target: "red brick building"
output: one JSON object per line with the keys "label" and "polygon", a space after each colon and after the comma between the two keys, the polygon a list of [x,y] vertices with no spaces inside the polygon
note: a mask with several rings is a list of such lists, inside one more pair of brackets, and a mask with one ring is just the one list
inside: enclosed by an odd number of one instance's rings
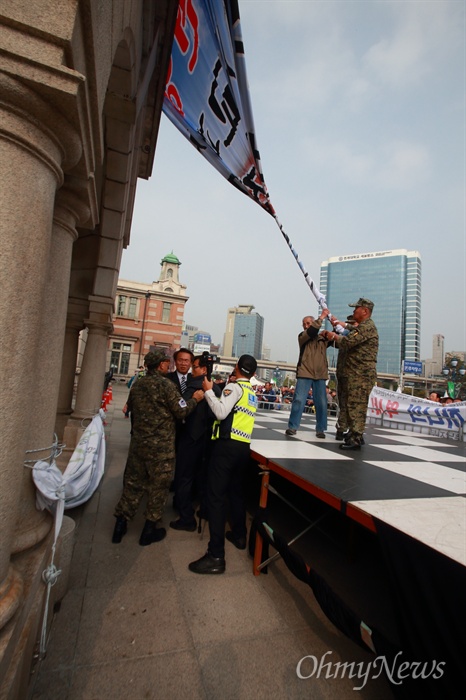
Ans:
{"label": "red brick building", "polygon": [[172,252],[162,259],[159,279],[149,284],[119,279],[116,294],[113,324],[113,331],[109,336],[107,359],[107,368],[112,368],[115,377],[125,378],[132,375],[137,367],[143,364],[145,354],[151,349],[161,346],[170,357],[181,344],[181,336],[184,320],[184,308],[187,301],[186,288],[179,280],[179,269],[181,264],[176,255]]}

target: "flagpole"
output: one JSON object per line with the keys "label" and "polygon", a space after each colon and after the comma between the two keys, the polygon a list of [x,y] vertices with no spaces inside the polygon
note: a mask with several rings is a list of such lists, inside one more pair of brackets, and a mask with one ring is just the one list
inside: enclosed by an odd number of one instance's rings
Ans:
{"label": "flagpole", "polygon": [[273,216],[280,230],[302,273],[317,302],[322,308],[327,309],[326,297],[322,294],[314,281],[306,270],[303,263],[300,261],[299,256],[292,244],[282,225],[279,221],[275,213],[274,212]]}

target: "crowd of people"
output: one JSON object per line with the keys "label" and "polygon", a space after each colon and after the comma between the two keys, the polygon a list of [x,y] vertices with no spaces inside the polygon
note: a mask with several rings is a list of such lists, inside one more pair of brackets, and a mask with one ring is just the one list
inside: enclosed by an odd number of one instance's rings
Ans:
{"label": "crowd of people", "polygon": [[[225,537],[238,549],[246,549],[246,509],[243,491],[243,478],[249,461],[250,445],[258,399],[250,381],[256,371],[257,363],[254,357],[246,354],[240,357],[232,374],[226,382],[216,383],[211,380],[209,359],[204,355],[196,356],[188,349],[182,347],[174,354],[175,370],[168,373],[170,362],[162,350],[151,351],[144,357],[145,371],[133,381],[124,411],[131,416],[131,440],[123,480],[123,491],[114,511],[116,520],[112,537],[112,543],[120,544],[146,493],[145,523],[138,544],[145,546],[161,541],[166,535],[166,529],[159,524],[165,508],[174,474],[174,503],[179,516],[169,524],[172,529],[193,532],[197,526],[193,502],[195,492],[199,503],[198,516],[208,520],[210,538],[206,553],[199,559],[189,564],[189,570],[199,574],[222,574],[225,570]],[[224,532],[228,514],[231,529]]]}
{"label": "crowd of people", "polygon": [[[128,384],[130,391],[123,413],[131,418],[131,439],[123,480],[123,490],[114,512],[116,520],[112,538],[113,543],[120,543],[139,507],[143,496],[147,495],[144,526],[138,543],[145,547],[166,537],[166,530],[159,525],[172,485],[178,517],[169,524],[172,529],[193,532],[199,527],[195,516],[208,522],[210,536],[207,550],[203,557],[189,564],[190,571],[201,574],[222,574],[225,570],[225,538],[239,549],[246,549],[246,510],[243,492],[243,479],[248,462],[256,409],[279,410],[288,404],[289,416],[286,436],[296,436],[304,412],[316,414],[316,438],[325,439],[328,414],[337,416],[335,439],[340,442],[340,449],[359,450],[364,443],[364,433],[369,395],[376,382],[376,365],[378,346],[377,329],[371,317],[374,305],[369,299],[361,298],[349,306],[354,309],[343,323],[323,309],[319,317],[305,316],[298,337],[299,354],[295,386],[279,388],[269,381],[254,388],[250,382],[258,367],[255,358],[250,355],[240,356],[233,372],[227,380],[211,378],[212,366],[206,354],[195,356],[188,348],[180,348],[174,355],[175,370],[169,372],[170,359],[160,350],[151,351],[144,357],[144,367],[139,367]],[[327,347],[333,343],[339,350],[336,371],[337,387],[335,392],[328,385]],[[433,391],[428,398],[438,403],[451,403],[453,399],[443,398]],[[332,322],[333,331],[321,330],[326,317]],[[231,529],[225,532],[228,515]]]}

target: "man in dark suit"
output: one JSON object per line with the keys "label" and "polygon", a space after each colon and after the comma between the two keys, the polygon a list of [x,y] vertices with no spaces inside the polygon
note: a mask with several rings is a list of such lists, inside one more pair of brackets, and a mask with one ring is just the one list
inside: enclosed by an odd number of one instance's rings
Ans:
{"label": "man in dark suit", "polygon": [[[197,524],[194,516],[193,497],[193,487],[197,478],[198,488],[202,496],[203,479],[211,435],[214,416],[205,401],[186,420],[178,424],[177,435],[176,460],[174,486],[176,507],[179,513],[178,519],[169,523],[171,528],[177,530],[195,531]],[[193,358],[192,371],[189,375],[186,390],[183,394],[185,401],[192,397],[195,391],[202,388],[203,378],[207,376],[208,362],[204,356],[197,356]]]}
{"label": "man in dark suit", "polygon": [[194,356],[190,349],[185,348],[181,348],[174,353],[173,357],[176,369],[166,375],[177,387],[181,394],[186,390],[187,382]]}

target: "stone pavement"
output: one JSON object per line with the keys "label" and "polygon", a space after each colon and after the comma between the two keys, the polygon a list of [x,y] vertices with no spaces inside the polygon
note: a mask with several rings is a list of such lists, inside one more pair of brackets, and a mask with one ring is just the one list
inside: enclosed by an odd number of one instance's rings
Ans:
{"label": "stone pavement", "polygon": [[[144,521],[142,508],[120,545],[112,544],[113,508],[120,495],[131,427],[121,411],[128,393],[125,386],[113,384],[113,400],[107,411],[107,469],[98,491],[86,505],[67,512],[77,523],[68,591],[54,617],[45,658],[36,668],[30,700],[98,700],[102,699],[197,700],[330,699],[390,700],[393,696],[384,678],[370,679],[359,692],[352,689],[364,682],[356,677],[327,677],[324,671],[304,680],[297,677],[297,664],[304,656],[313,656],[317,665],[326,653],[325,662],[370,663],[374,658],[341,634],[325,617],[308,587],[293,577],[281,560],[271,564],[267,575],[253,576],[250,556],[226,541],[226,574],[219,576],[202,576],[191,573],[186,566],[205,552],[208,539],[208,527],[203,535],[170,530],[167,523],[175,517],[170,498],[163,521],[168,533],[164,541],[143,548],[137,544]],[[310,675],[314,661],[302,666]],[[336,674],[333,667],[327,675]]]}

